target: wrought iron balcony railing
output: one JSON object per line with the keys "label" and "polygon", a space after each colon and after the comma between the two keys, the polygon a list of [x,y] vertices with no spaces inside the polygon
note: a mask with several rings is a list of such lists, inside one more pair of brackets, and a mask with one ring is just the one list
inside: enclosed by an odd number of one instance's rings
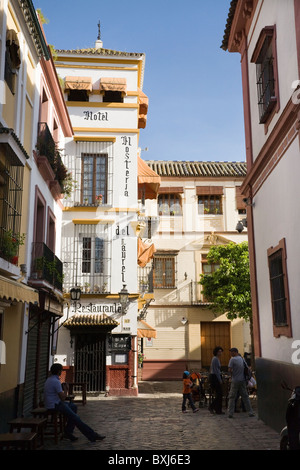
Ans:
{"label": "wrought iron balcony railing", "polygon": [[32,247],[32,254],[31,273],[30,278],[33,280],[45,281],[54,287],[61,291],[62,291],[63,273],[63,266],[61,261],[49,248],[45,243],[41,242],[33,242]]}
{"label": "wrought iron balcony railing", "polygon": [[138,289],[140,294],[151,293],[155,292],[154,291],[153,286],[153,265],[149,266],[147,266],[143,268],[139,267],[138,268]]}

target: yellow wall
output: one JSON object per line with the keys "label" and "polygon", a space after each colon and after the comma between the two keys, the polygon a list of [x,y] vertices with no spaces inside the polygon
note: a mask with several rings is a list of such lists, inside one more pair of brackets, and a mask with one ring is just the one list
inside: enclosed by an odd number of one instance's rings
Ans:
{"label": "yellow wall", "polygon": [[22,303],[19,302],[17,305],[5,309],[3,332],[3,340],[6,346],[6,364],[0,365],[0,393],[3,392],[8,391],[16,387],[18,383],[19,366],[22,320]]}

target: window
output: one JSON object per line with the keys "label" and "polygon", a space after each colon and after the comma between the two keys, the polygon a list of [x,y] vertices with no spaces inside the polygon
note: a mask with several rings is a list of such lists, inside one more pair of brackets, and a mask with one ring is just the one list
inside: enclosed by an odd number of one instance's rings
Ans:
{"label": "window", "polygon": [[107,166],[108,158],[107,154],[82,154],[82,202],[85,204],[94,204],[101,199],[101,201],[104,205],[107,201]]}
{"label": "window", "polygon": [[89,100],[88,90],[78,89],[70,89],[68,95],[68,101],[73,101],[88,102]]}
{"label": "window", "polygon": [[261,33],[253,55],[251,61],[256,64],[257,88],[259,115],[259,124],[266,123],[271,119],[274,111],[279,111],[279,92],[278,81],[277,64],[276,41],[276,31],[275,27],[265,27]]}
{"label": "window", "polygon": [[270,279],[271,296],[273,319],[273,332],[276,337],[282,335],[292,337],[291,326],[289,294],[287,273],[286,256],[286,248],[285,239],[282,239],[277,247],[273,248],[273,247],[268,250],[269,273]]}
{"label": "window", "polygon": [[176,275],[175,266],[175,260],[176,258],[174,254],[169,256],[155,256],[154,261],[154,279],[153,277],[154,288],[175,288],[175,273]]}
{"label": "window", "polygon": [[97,237],[93,238],[89,237],[83,237],[82,242],[82,273],[97,274],[104,274],[104,240]]}
{"label": "window", "polygon": [[177,194],[162,194],[158,196],[158,205],[159,215],[176,216],[182,216],[181,197]]}
{"label": "window", "polygon": [[4,78],[12,94],[16,93],[15,92],[16,74],[18,68],[19,68],[21,63],[20,58],[20,49],[17,34],[14,30],[7,30],[6,41],[5,64]]}
{"label": "window", "polygon": [[10,243],[11,235],[18,236],[20,231],[22,200],[23,178],[23,173],[24,167],[16,156],[12,152],[8,152],[0,162],[0,256],[6,260],[11,261],[11,258],[18,255],[18,250],[11,248]]}
{"label": "window", "polygon": [[202,254],[201,259],[202,257],[202,273],[205,274],[211,274],[215,272],[220,266],[221,265],[210,263],[208,262],[207,258],[207,254]]}
{"label": "window", "polygon": [[103,102],[108,102],[123,103],[123,97],[122,92],[118,91],[105,91],[104,95],[103,96]]}
{"label": "window", "polygon": [[198,213],[202,212],[201,211],[200,209],[203,204],[204,208],[204,214],[222,214],[222,196],[220,195],[200,195],[202,196],[198,196]]}

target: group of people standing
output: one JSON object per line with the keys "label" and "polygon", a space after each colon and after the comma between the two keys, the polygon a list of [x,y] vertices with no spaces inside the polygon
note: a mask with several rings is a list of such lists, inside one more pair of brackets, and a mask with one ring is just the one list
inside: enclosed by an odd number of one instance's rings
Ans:
{"label": "group of people standing", "polygon": [[[247,364],[240,354],[237,348],[231,348],[230,350],[231,358],[228,365],[228,371],[231,375],[231,384],[228,399],[228,417],[232,419],[236,408],[236,403],[238,398],[241,397],[242,403],[244,408],[248,413],[250,417],[255,416],[250,401],[247,386],[247,381],[245,378],[245,367]],[[213,396],[212,401],[208,409],[213,414],[226,414],[222,411],[223,393],[223,380],[221,372],[221,357],[224,349],[220,346],[217,346],[213,351],[213,357],[211,363],[209,374],[209,380]],[[186,412],[186,401],[189,400],[190,405],[194,412],[197,410],[193,401],[191,390],[193,383],[190,379],[189,372],[185,371],[183,376],[184,386],[183,393],[182,412]]]}

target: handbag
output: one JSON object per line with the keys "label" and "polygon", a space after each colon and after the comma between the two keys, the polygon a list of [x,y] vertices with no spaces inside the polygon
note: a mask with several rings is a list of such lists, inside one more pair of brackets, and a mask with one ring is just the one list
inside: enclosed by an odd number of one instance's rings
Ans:
{"label": "handbag", "polygon": [[249,367],[244,359],[243,358],[244,366],[244,374],[245,380],[248,384],[248,382],[251,378],[252,377],[252,373]]}

